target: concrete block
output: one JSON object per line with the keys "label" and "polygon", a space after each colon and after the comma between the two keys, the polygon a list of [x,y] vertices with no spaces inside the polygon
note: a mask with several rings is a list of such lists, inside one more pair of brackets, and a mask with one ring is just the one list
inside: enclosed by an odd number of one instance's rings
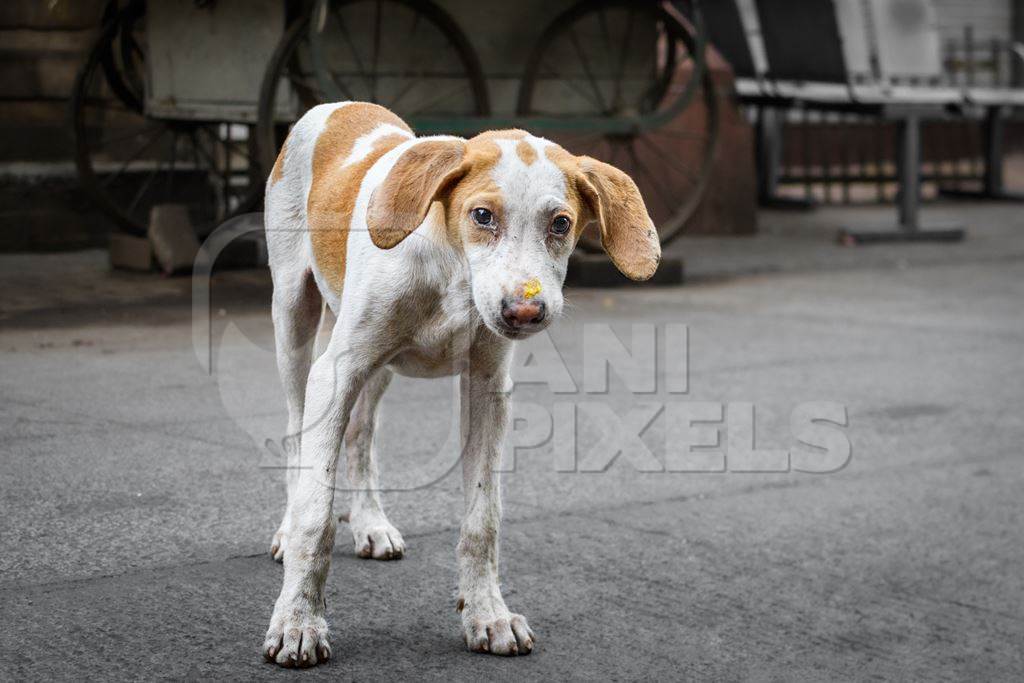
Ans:
{"label": "concrete block", "polygon": [[199,249],[199,243],[191,223],[186,206],[179,204],[161,204],[151,208],[148,234],[156,260],[162,271],[169,274],[191,269]]}
{"label": "concrete block", "polygon": [[109,250],[111,266],[118,269],[145,271],[151,270],[153,266],[153,254],[150,242],[147,238],[121,233],[113,233],[110,238]]}

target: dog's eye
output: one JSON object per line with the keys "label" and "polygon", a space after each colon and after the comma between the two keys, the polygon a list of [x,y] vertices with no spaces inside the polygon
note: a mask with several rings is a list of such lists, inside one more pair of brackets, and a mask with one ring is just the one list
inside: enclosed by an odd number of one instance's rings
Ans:
{"label": "dog's eye", "polygon": [[481,226],[490,226],[493,221],[493,216],[492,212],[484,208],[474,208],[471,213],[474,222]]}
{"label": "dog's eye", "polygon": [[551,226],[551,233],[558,235],[563,235],[567,233],[571,226],[571,221],[566,215],[560,215],[555,218]]}

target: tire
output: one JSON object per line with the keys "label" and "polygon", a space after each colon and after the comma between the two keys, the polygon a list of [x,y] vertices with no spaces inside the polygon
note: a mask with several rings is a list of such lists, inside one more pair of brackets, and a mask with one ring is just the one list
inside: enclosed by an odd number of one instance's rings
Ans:
{"label": "tire", "polygon": [[[628,0],[583,0],[562,13],[543,32],[529,56],[520,88],[518,112],[519,116],[610,117],[656,119],[658,112],[682,110],[678,115],[656,127],[637,126],[635,132],[614,134],[587,130],[554,133],[552,137],[575,154],[590,154],[625,171],[639,185],[664,245],[679,235],[699,204],[711,174],[718,138],[718,96],[703,58],[704,34],[698,6],[692,5],[692,21],[662,2],[639,3]],[[643,51],[630,51],[630,39],[639,24],[644,44],[653,46],[652,57],[643,57]],[[599,236],[586,232],[578,243],[581,249],[592,252],[601,251]],[[625,80],[627,59],[634,59],[631,80]],[[622,34],[618,51],[611,37],[616,28]],[[594,43],[605,46],[601,53],[586,48]],[[649,78],[643,79],[648,60],[653,66]],[[580,41],[580,34],[591,41]]]}
{"label": "tire", "polygon": [[[462,95],[455,110],[443,113],[454,116],[487,116],[490,112],[487,87],[479,61],[469,42],[452,18],[437,5],[427,0],[333,0],[316,5],[293,22],[282,38],[266,68],[260,91],[256,137],[263,174],[269,173],[284,137],[282,128],[316,104],[343,99],[375,102],[391,108],[400,116],[412,119],[418,112],[408,93],[416,88],[429,90],[431,79],[451,78]],[[402,52],[411,42],[396,35],[404,22],[394,19],[381,26],[380,15],[386,12],[411,20],[412,31],[429,32],[439,49],[432,50],[430,64],[437,72],[423,76],[423,60],[412,59],[410,64],[416,71],[399,72],[391,77],[391,85],[400,91],[397,104],[376,89],[377,73],[374,69],[372,83],[367,87],[358,48],[342,17],[343,12],[351,20],[370,9],[371,4],[377,8],[377,31],[369,30],[358,33],[359,39],[374,35],[380,53],[415,58],[415,51]],[[275,112],[282,81],[289,83],[288,91],[295,99],[295,112],[284,120]],[[320,7],[328,15],[317,33],[311,32],[312,14]],[[349,52],[329,52],[347,39]],[[447,56],[447,64],[438,65],[438,55]],[[358,71],[360,78],[353,78],[353,71]]]}

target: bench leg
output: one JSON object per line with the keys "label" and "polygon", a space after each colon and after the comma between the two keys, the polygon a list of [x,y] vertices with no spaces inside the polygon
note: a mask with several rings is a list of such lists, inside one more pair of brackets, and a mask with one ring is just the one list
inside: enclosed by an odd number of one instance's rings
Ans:
{"label": "bench leg", "polygon": [[921,184],[920,167],[921,160],[920,127],[921,121],[920,114],[909,112],[899,121],[899,160],[898,224],[895,230],[840,230],[839,242],[850,245],[883,242],[912,241],[958,241],[963,239],[964,231],[961,227],[921,228],[919,216]]}
{"label": "bench leg", "polygon": [[921,157],[920,134],[920,118],[910,113],[901,122],[899,128],[899,141],[900,157],[898,163],[899,176],[898,215],[900,229],[905,232],[915,232],[919,230],[920,182],[920,161]]}
{"label": "bench leg", "polygon": [[1000,107],[990,107],[986,113],[984,144],[985,146],[984,192],[986,196],[993,197],[1004,194],[1003,181],[1003,162],[1002,147],[1004,128],[1004,123]]}

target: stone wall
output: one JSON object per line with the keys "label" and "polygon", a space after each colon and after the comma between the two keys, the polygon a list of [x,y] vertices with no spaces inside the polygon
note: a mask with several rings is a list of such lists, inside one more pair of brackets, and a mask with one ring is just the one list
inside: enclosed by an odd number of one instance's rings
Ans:
{"label": "stone wall", "polygon": [[0,251],[72,249],[105,244],[111,226],[78,188],[73,165],[73,148],[69,127],[69,99],[77,71],[98,33],[104,0],[7,0],[0,4],[0,177]]}
{"label": "stone wall", "polygon": [[99,0],[8,0],[0,4],[0,94],[0,162],[71,160],[72,156],[67,132],[68,102],[76,73],[97,34],[104,1]]}

